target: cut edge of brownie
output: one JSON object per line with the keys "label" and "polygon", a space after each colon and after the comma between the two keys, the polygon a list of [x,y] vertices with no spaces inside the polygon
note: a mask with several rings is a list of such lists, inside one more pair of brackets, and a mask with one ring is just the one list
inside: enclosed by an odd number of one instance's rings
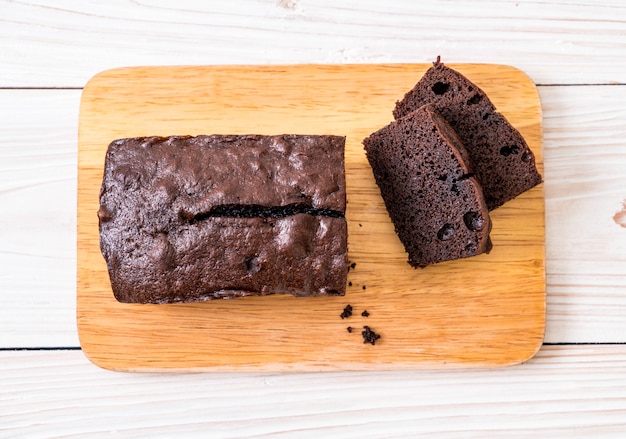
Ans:
{"label": "cut edge of brownie", "polygon": [[490,251],[492,246],[490,238],[491,221],[480,183],[473,174],[471,163],[467,161],[468,154],[455,132],[433,106],[425,105],[375,132],[363,140],[367,158],[372,168],[375,179],[396,232],[409,257],[409,265],[422,268],[435,263],[473,256]]}

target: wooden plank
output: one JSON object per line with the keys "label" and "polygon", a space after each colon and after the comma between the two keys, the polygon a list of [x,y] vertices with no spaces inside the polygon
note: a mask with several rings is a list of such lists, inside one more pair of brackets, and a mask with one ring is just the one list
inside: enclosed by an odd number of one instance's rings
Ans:
{"label": "wooden plank", "polygon": [[[391,224],[374,181],[361,144],[363,138],[390,121],[394,102],[410,89],[429,65],[307,66],[130,68],[105,72],[91,80],[83,92],[79,130],[78,221],[78,326],[81,345],[89,357],[101,367],[126,370],[182,369],[187,370],[312,370],[503,366],[518,363],[531,357],[541,345],[545,325],[544,218],[543,189],[540,185],[492,213],[494,250],[488,255],[440,264],[421,270],[412,269]],[[275,133],[346,134],[346,174],[348,194],[349,259],[358,265],[350,272],[347,297],[319,298],[257,297],[197,304],[144,306],[120,304],[113,298],[104,261],[100,253],[96,213],[106,146],[115,138],[148,135],[219,133]],[[486,91],[500,110],[523,132],[542,169],[541,114],[536,88],[524,73],[509,66],[458,65],[460,69]],[[358,331],[367,324],[384,336],[376,346],[364,345]],[[358,313],[367,308],[372,316],[344,321],[338,317],[345,304],[350,302]],[[351,334],[346,331],[348,324],[360,329]]]}
{"label": "wooden plank", "polygon": [[37,438],[60,437],[98,437],[117,434],[126,437],[170,437],[180,435],[220,438],[263,437],[330,437],[357,438],[365,437],[510,438],[531,437],[541,430],[541,435],[556,438],[588,437],[621,438],[626,428],[626,345],[616,346],[545,346],[529,363],[509,368],[492,370],[299,373],[126,374],[112,373],[92,366],[80,351],[32,352],[0,352],[0,436]]}
{"label": "wooden plank", "polygon": [[[578,93],[571,93],[567,87],[542,87],[541,92],[545,117],[545,159],[547,273],[549,314],[546,337],[547,341],[611,342],[626,341],[626,294],[626,229],[615,216],[625,208],[626,196],[626,153],[624,148],[626,109],[618,103],[626,97],[626,89],[622,87],[596,86],[585,88]],[[588,108],[588,102],[598,102],[595,109]]]}
{"label": "wooden plank", "polygon": [[626,34],[623,30],[626,13],[622,0],[585,1],[581,0],[517,2],[449,1],[444,5],[428,2],[403,1],[392,4],[371,0],[342,4],[329,0],[310,3],[299,0],[271,1],[206,2],[198,0],[175,4],[166,1],[93,3],[74,0],[65,2],[59,7],[51,7],[47,1],[4,2],[0,3],[0,86],[83,86],[93,74],[109,68],[130,65],[182,65],[316,63],[382,63],[431,62],[439,54],[444,61],[461,63],[493,63],[514,65],[525,71],[538,83],[597,83],[626,82]]}
{"label": "wooden plank", "polygon": [[69,346],[79,344],[75,327],[76,193],[76,175],[77,159],[76,136],[80,97],[80,91],[2,90],[0,96],[1,141],[0,149],[0,268],[0,347],[45,346]]}

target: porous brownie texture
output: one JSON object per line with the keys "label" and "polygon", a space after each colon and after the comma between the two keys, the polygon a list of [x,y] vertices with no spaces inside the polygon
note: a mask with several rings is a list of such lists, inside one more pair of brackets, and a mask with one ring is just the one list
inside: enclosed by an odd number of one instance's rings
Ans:
{"label": "porous brownie texture", "polygon": [[425,104],[432,104],[444,117],[457,133],[468,152],[476,174],[483,187],[485,198],[489,209],[493,210],[542,182],[542,178],[537,169],[534,155],[519,131],[512,126],[502,114],[498,112],[492,102],[482,90],[459,72],[446,66],[438,60],[423,76],[414,87],[396,104],[393,114],[396,119],[401,118]]}
{"label": "porous brownie texture", "polygon": [[433,106],[426,105],[378,130],[363,141],[367,157],[388,212],[396,231],[408,254],[408,263],[414,267],[422,267],[439,262],[473,256],[489,251],[492,247],[489,236],[491,222],[480,184],[473,173],[467,152],[455,132]]}

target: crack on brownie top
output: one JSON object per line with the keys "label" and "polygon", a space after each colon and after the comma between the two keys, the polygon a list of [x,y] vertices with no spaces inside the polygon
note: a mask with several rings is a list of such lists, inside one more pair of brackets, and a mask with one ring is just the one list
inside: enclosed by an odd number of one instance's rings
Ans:
{"label": "crack on brownie top", "polygon": [[307,214],[315,216],[319,216],[335,218],[342,218],[345,216],[343,212],[335,210],[329,209],[314,208],[306,204],[295,203],[283,206],[238,205],[219,205],[214,207],[208,211],[193,214],[183,209],[179,210],[179,218],[192,224],[201,221],[217,217],[248,218],[260,217],[263,218],[282,218],[298,214]]}

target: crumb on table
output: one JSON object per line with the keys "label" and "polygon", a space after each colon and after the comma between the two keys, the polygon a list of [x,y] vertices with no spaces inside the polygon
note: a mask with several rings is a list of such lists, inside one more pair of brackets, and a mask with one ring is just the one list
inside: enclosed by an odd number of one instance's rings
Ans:
{"label": "crumb on table", "polygon": [[382,337],[374,331],[368,326],[364,326],[364,331],[361,332],[362,335],[364,340],[364,343],[369,343],[373,345],[375,345],[376,340],[380,339]]}
{"label": "crumb on table", "polygon": [[345,306],[343,311],[340,315],[341,318],[343,319],[351,316],[352,314],[353,309],[351,305],[349,304]]}

